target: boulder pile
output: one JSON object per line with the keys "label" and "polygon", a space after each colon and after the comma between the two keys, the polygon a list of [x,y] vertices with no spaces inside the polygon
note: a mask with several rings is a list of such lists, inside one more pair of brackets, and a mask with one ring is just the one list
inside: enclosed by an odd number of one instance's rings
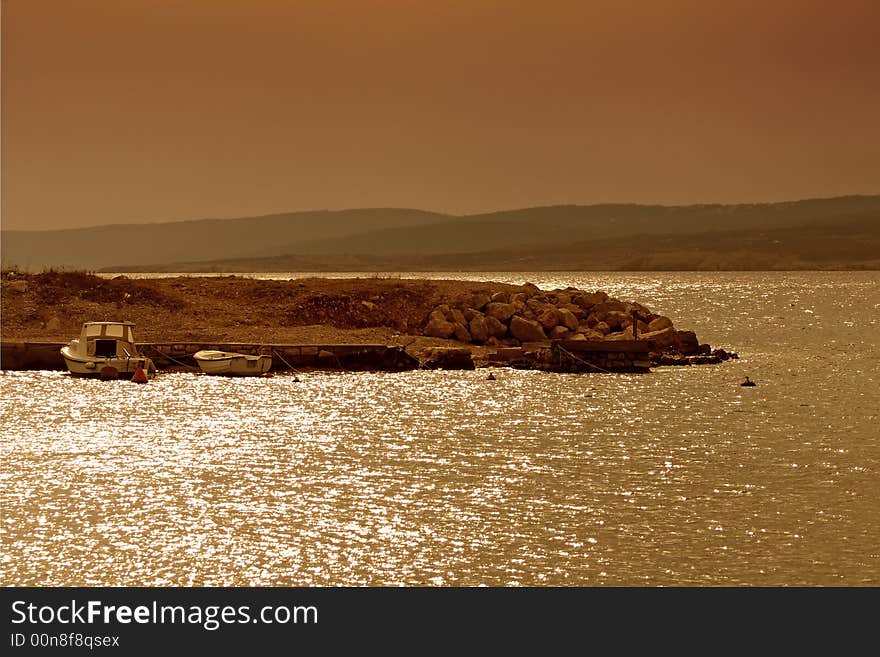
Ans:
{"label": "boulder pile", "polygon": [[694,331],[676,330],[671,319],[653,312],[639,303],[621,301],[610,297],[603,291],[587,292],[574,288],[545,291],[528,282],[517,292],[500,291],[493,294],[478,293],[458,305],[440,304],[433,308],[425,319],[422,332],[425,336],[450,339],[465,343],[501,347],[517,347],[527,343],[561,340],[633,340],[635,332],[638,339],[650,342],[654,352],[693,355],[709,352],[710,346],[699,344]]}

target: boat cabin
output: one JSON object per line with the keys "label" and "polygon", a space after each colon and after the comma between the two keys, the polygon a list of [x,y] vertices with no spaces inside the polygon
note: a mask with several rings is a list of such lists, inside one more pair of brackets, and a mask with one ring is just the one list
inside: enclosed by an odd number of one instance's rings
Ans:
{"label": "boat cabin", "polygon": [[137,353],[134,345],[132,329],[135,324],[128,322],[87,322],[83,324],[79,341],[79,347],[80,353],[86,356],[100,358],[127,358],[134,357]]}

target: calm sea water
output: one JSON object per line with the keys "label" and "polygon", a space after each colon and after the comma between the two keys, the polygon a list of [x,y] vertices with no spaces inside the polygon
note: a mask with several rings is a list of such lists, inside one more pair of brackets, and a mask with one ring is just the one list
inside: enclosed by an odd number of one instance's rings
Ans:
{"label": "calm sea water", "polygon": [[[74,379],[63,373],[4,372],[0,378],[2,405],[2,584],[35,585],[880,585],[880,382],[880,272],[861,273],[539,273],[437,274],[438,278],[476,278],[606,290],[614,296],[639,301],[696,331],[702,341],[738,351],[741,359],[716,366],[658,369],[650,375],[566,375],[496,369],[497,382],[484,381],[486,371],[385,374],[329,374],[239,380],[179,374],[161,375],[146,386]],[[746,374],[759,384],[753,389],[737,385]]]}

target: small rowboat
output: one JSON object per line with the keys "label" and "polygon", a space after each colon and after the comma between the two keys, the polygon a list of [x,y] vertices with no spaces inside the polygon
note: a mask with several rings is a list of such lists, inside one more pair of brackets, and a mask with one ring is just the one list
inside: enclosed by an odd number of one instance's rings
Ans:
{"label": "small rowboat", "polygon": [[193,357],[203,372],[207,374],[218,375],[243,376],[256,376],[264,374],[272,367],[272,355],[253,355],[213,350],[203,350],[195,353]]}

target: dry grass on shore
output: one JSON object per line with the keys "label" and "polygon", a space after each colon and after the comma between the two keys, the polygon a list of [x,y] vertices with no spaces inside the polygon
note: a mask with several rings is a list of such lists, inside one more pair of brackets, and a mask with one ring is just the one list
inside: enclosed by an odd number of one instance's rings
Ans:
{"label": "dry grass on shore", "polygon": [[84,321],[131,321],[137,323],[137,341],[222,341],[319,344],[360,343],[409,344],[414,342],[447,343],[418,335],[430,311],[440,303],[458,304],[478,294],[501,290],[518,291],[520,287],[499,283],[369,277],[345,279],[308,278],[285,281],[267,281],[233,276],[132,279],[122,276],[109,279],[78,271],[64,272],[50,270],[37,274],[6,271],[2,273],[2,322],[0,336],[5,340],[66,341],[77,335]]}

